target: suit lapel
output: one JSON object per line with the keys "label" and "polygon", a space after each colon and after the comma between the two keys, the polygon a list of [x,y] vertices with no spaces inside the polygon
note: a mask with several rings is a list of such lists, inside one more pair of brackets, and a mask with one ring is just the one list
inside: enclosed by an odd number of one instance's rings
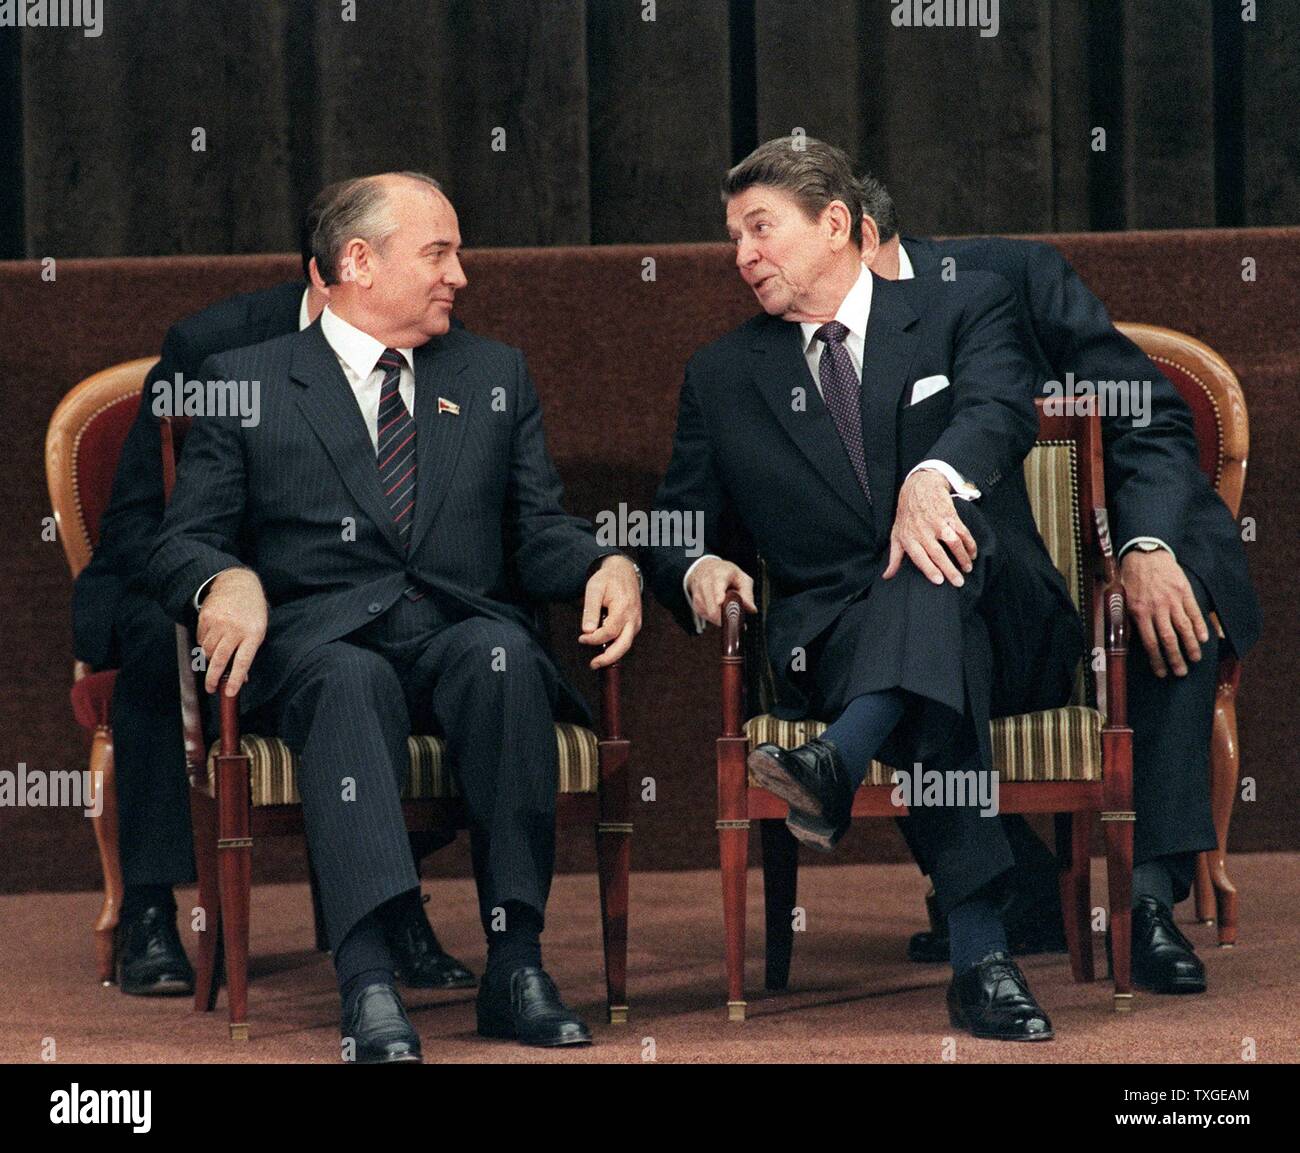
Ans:
{"label": "suit lapel", "polygon": [[[412,555],[432,523],[447,493],[450,480],[469,420],[472,395],[469,378],[462,374],[470,362],[454,331],[415,350],[415,418],[417,430],[417,495],[409,549]],[[458,408],[458,414],[449,410],[440,412],[440,399]]]}
{"label": "suit lapel", "polygon": [[402,555],[405,550],[382,492],[375,451],[354,393],[321,330],[319,320],[300,334],[295,342],[291,358],[290,375],[300,386],[296,398],[299,409],[322,443],[357,505],[372,519],[395,550]]}
{"label": "suit lapel", "polygon": [[868,472],[872,492],[877,539],[885,539],[892,521],[897,488],[897,419],[918,339],[911,329],[918,317],[903,299],[898,285],[876,277],[863,352],[864,442]]}
{"label": "suit lapel", "polygon": [[[871,508],[862,491],[832,418],[810,376],[802,347],[802,330],[798,324],[770,318],[763,321],[752,345],[751,370],[756,387],[787,434],[817,472],[840,498],[864,521],[871,523]],[[807,395],[806,411],[796,411],[793,406],[792,387],[804,387]]]}

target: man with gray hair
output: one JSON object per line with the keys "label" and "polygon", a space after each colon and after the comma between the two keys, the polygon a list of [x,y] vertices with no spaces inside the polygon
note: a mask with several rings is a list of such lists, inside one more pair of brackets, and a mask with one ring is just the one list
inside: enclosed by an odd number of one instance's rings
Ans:
{"label": "man with gray hair", "polygon": [[[1200,468],[1191,410],[1157,366],[1113,325],[1103,305],[1054,246],[1032,241],[983,236],[942,242],[899,235],[895,204],[882,183],[870,175],[861,178],[864,215],[862,257],[874,273],[887,279],[997,273],[1012,285],[1044,388],[1065,380],[1134,382],[1145,390],[1144,404],[1102,407],[1104,463],[1110,518],[1132,622],[1141,644],[1130,645],[1128,660],[1128,718],[1134,734],[1134,857],[1132,971],[1135,985],[1159,993],[1200,993],[1206,988],[1204,965],[1173,919],[1172,908],[1190,894],[1198,853],[1218,846],[1211,813],[1208,755],[1215,708],[1219,652],[1225,643],[1242,658],[1260,634],[1260,616],[1237,524]],[[1054,858],[1021,817],[1003,817],[1017,861],[1005,910],[1021,952],[1064,948]],[[943,925],[933,918],[932,930],[913,937],[908,953],[916,960],[943,960],[949,947]],[[1207,627],[1213,610],[1225,635]]]}
{"label": "man with gray hair", "polygon": [[[695,354],[687,366],[672,457],[655,509],[703,510],[706,557],[665,546],[647,552],[655,593],[689,630],[719,623],[723,600],[733,591],[754,612],[753,576],[722,555],[733,526],[765,560],[771,588],[765,628],[781,719],[829,719],[821,735],[791,750],[764,742],[749,755],[750,773],[789,805],[788,828],[803,842],[830,851],[849,827],[853,798],[873,758],[967,774],[992,771],[988,713],[995,669],[1026,698],[1064,699],[1083,644],[1082,627],[1033,523],[1021,466],[1035,439],[1034,370],[1023,347],[1010,288],[998,277],[971,273],[955,286],[933,279],[894,284],[874,277],[860,262],[862,216],[859,187],[843,152],[817,140],[769,140],[725,175],[723,195],[739,273],[761,304],[762,314]],[[914,833],[929,859],[939,905],[951,931],[953,975],[947,997],[951,1022],[983,1038],[1048,1041],[1053,1029],[1011,957],[997,909],[999,880],[1013,860],[1000,826],[970,805],[913,808]]]}
{"label": "man with gray hair", "polygon": [[187,440],[175,492],[147,572],[155,594],[176,620],[198,613],[197,638],[208,657],[207,691],[222,683],[299,755],[299,788],[342,1000],[341,1033],[357,1062],[419,1061],[421,1045],[396,992],[385,922],[417,885],[399,800],[411,732],[442,732],[469,816],[488,958],[476,1005],[479,1033],[544,1046],[587,1043],[591,1035],[542,968],[540,938],[553,867],[557,753],[555,720],[590,723],[585,705],[557,670],[536,634],[532,605],[584,596],[581,644],[608,647],[590,662],[600,668],[622,658],[641,624],[639,578],[631,560],[597,542],[589,524],[563,513],[561,483],[545,447],[538,398],[520,351],[450,326],[454,295],[466,285],[456,212],[435,181],[420,173],[390,173],[342,182],[322,206],[313,239],[314,258],[331,297],[319,320],[305,331],[210,358],[204,376],[262,381],[262,420],[253,428],[219,416],[197,421]]}

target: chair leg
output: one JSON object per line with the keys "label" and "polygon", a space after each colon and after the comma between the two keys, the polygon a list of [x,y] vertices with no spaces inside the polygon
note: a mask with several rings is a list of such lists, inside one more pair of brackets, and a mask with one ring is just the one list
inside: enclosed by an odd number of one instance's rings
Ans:
{"label": "chair leg", "polygon": [[[1058,857],[1062,862],[1068,861],[1059,874],[1061,904],[1073,978],[1076,983],[1091,983],[1095,978],[1090,909],[1090,866],[1091,814],[1086,812],[1056,814]],[[1068,856],[1062,847],[1068,844]]]}
{"label": "chair leg", "polygon": [[214,799],[201,790],[191,788],[190,802],[194,841],[194,850],[198,883],[198,904],[204,914],[204,929],[200,932],[196,952],[194,1009],[200,1013],[214,1010],[220,984],[221,946],[221,911],[218,876],[217,827],[217,811]]}
{"label": "chair leg", "polygon": [[219,837],[217,843],[221,922],[229,996],[229,1031],[232,1040],[248,1041],[247,1001],[252,839],[250,833],[249,757],[240,754],[217,756]]}
{"label": "chair leg", "polygon": [[717,740],[718,777],[718,831],[720,848],[728,991],[727,1011],[729,1021],[743,1022],[746,1014],[744,983],[747,861],[749,832],[746,759],[748,754],[748,739],[741,737],[722,737]]}
{"label": "chair leg", "polygon": [[118,836],[118,818],[114,755],[111,728],[98,725],[93,737],[89,760],[91,788],[90,808],[99,810],[99,815],[91,817],[100,859],[104,885],[104,899],[93,927],[98,977],[101,984],[106,986],[116,982],[116,937],[124,889],[121,869]]}
{"label": "chair leg", "polygon": [[309,883],[313,914],[315,947],[318,952],[329,953],[328,935],[324,919],[320,891],[319,879],[308,847],[307,854],[307,860]]}
{"label": "chair leg", "polygon": [[1240,765],[1235,698],[1240,666],[1234,660],[1228,675],[1220,685],[1217,696],[1211,747],[1211,775],[1212,809],[1217,839],[1216,851],[1205,855],[1215,896],[1218,925],[1218,942],[1221,947],[1235,946],[1237,939],[1237,892],[1226,872],[1226,846],[1239,777]]}
{"label": "chair leg", "polygon": [[1215,923],[1214,889],[1210,874],[1210,853],[1201,851],[1197,856],[1193,890],[1196,920],[1202,924],[1209,925]]}
{"label": "chair leg", "polygon": [[793,913],[797,901],[798,841],[790,832],[782,818],[760,820],[760,828],[764,882],[766,946],[765,971],[765,986],[768,991],[782,991],[788,986],[794,936]]}
{"label": "chair leg", "polygon": [[606,739],[599,742],[601,794],[601,812],[596,828],[596,841],[607,993],[607,1019],[610,1024],[625,1024],[628,1018],[627,969],[630,854],[632,827],[628,805],[627,763],[630,745],[627,740]]}

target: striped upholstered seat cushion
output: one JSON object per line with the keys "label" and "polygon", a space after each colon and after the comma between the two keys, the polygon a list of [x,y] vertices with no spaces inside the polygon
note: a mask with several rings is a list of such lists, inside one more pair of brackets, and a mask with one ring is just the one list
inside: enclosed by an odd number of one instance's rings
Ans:
{"label": "striped upholstered seat cushion", "polygon": [[[295,776],[295,757],[286,744],[277,738],[248,735],[241,738],[241,749],[250,757],[250,788],[254,807],[301,803]],[[406,799],[440,799],[460,796],[445,755],[445,743],[441,738],[430,736],[413,736],[407,739],[410,761],[401,796]],[[598,739],[592,730],[565,723],[555,725],[559,757],[559,793],[595,793],[598,781]],[[208,790],[215,793],[216,745],[208,752]]]}
{"label": "striped upholstered seat cushion", "polygon": [[[1101,779],[1101,714],[1087,707],[1071,705],[1062,708],[996,720],[991,723],[994,766],[1003,782],[1092,781]],[[792,748],[820,734],[827,726],[817,720],[783,721],[768,713],[749,720],[745,727],[751,747],[768,741],[784,748]],[[890,767],[873,760],[865,784],[887,785],[892,783]]]}

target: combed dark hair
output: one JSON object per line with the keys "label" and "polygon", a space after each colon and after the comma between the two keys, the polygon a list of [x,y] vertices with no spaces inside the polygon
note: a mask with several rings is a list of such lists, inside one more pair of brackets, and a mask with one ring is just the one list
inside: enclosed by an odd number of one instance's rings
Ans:
{"label": "combed dark hair", "polygon": [[753,186],[764,186],[778,188],[791,194],[809,219],[816,219],[830,202],[838,200],[845,204],[851,216],[851,237],[855,244],[861,245],[862,194],[847,155],[839,148],[816,139],[800,136],[774,138],[762,144],[726,173],[722,183],[722,195],[724,202]]}
{"label": "combed dark hair", "polygon": [[310,255],[315,257],[320,275],[327,285],[339,282],[338,258],[343,247],[351,238],[360,237],[378,249],[397,227],[388,210],[387,189],[382,176],[398,176],[427,185],[440,192],[442,187],[437,180],[421,172],[403,171],[348,179],[327,186],[318,196],[308,211],[308,219],[313,220],[310,237]]}
{"label": "combed dark hair", "polygon": [[859,178],[863,216],[871,216],[875,223],[882,244],[892,239],[899,231],[896,209],[890,193],[882,182],[870,174],[865,174]]}

